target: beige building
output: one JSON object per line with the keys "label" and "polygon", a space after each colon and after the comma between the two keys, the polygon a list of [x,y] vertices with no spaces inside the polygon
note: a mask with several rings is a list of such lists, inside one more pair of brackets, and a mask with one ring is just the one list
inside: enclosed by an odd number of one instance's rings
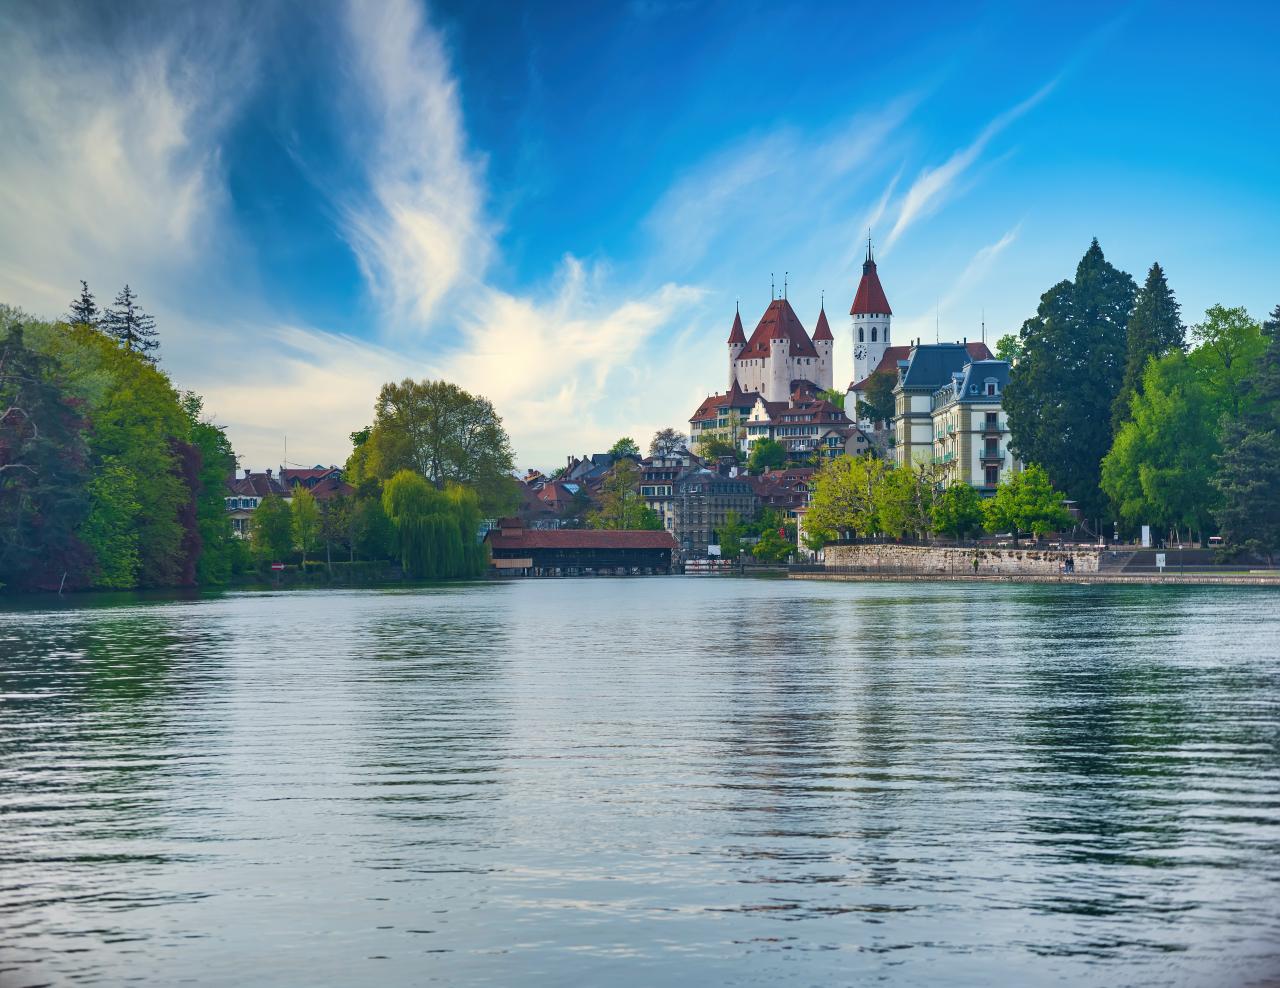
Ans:
{"label": "beige building", "polygon": [[932,396],[933,462],[936,466],[939,482],[945,486],[958,482],[967,483],[985,494],[993,493],[997,485],[1021,469],[1021,464],[1010,451],[1007,421],[1002,409],[1002,394],[1008,382],[1010,364],[999,359],[969,362]]}

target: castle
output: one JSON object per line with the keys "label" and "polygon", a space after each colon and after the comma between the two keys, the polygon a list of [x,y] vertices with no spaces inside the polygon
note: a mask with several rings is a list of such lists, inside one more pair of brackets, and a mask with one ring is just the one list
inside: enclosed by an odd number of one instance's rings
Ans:
{"label": "castle", "polygon": [[[814,332],[810,337],[785,296],[770,302],[749,340],[746,336],[739,312],[735,317],[728,341],[729,359],[728,391],[760,395],[768,402],[787,402],[798,386],[806,381],[818,391],[830,391],[834,385],[833,347],[835,342],[823,306],[820,310]],[[872,251],[869,243],[862,276],[850,311],[854,344],[854,381],[863,381],[879,366],[890,344],[890,325],[892,312],[878,277]]]}

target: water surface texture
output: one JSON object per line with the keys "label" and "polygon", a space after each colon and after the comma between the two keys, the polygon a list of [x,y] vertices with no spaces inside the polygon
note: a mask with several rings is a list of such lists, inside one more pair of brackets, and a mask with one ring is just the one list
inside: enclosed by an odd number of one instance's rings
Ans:
{"label": "water surface texture", "polygon": [[0,984],[343,985],[951,984],[1246,985],[1280,976],[1280,594],[1251,588],[838,584],[676,577],[543,581],[392,592],[301,592],[153,602],[85,600],[0,611]]}

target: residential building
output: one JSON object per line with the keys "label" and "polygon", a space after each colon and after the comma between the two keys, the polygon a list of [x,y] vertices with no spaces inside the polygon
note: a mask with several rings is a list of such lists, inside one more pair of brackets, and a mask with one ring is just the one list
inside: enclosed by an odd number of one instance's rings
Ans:
{"label": "residential building", "polygon": [[812,479],[817,469],[810,467],[766,471],[758,476],[749,477],[748,480],[757,496],[761,510],[772,509],[793,520],[807,507],[812,486]]}
{"label": "residential building", "polygon": [[730,511],[734,511],[743,522],[754,519],[760,502],[749,481],[738,474],[735,466],[719,471],[700,466],[689,471],[677,480],[671,506],[672,533],[685,557],[703,557],[707,555],[709,545],[717,542],[716,532],[723,526]]}
{"label": "residential building", "polygon": [[897,380],[894,387],[895,411],[892,423],[892,452],[895,465],[932,464],[934,459],[933,409],[935,392],[949,382],[954,374],[961,371],[972,360],[966,343],[943,343],[939,344],[919,344],[911,347],[905,359],[898,361]]}
{"label": "residential building", "polygon": [[793,460],[815,456],[830,459],[846,453],[858,455],[870,449],[867,437],[854,424],[840,407],[820,397],[810,382],[796,382],[796,386],[786,402],[772,402],[759,395],[745,421],[745,434],[740,447],[749,454],[754,444],[765,438],[780,442]]}
{"label": "residential building", "polygon": [[1008,362],[993,359],[969,362],[932,395],[933,462],[937,465],[939,482],[944,485],[960,482],[967,483],[987,495],[993,494],[997,485],[1022,468],[1009,449],[1009,435],[1006,418],[1002,408],[1002,395],[1008,382],[1010,367]]}
{"label": "residential building", "polygon": [[285,486],[269,467],[263,472],[256,473],[246,468],[243,477],[231,476],[227,482],[227,489],[224,500],[232,528],[233,537],[248,538],[250,534],[252,513],[266,496],[275,496],[291,500],[291,488]]}
{"label": "residential building", "polygon": [[703,466],[703,461],[685,448],[666,455],[647,457],[640,461],[639,493],[646,503],[661,518],[665,530],[674,531],[674,505],[676,485],[681,477],[690,471]]}

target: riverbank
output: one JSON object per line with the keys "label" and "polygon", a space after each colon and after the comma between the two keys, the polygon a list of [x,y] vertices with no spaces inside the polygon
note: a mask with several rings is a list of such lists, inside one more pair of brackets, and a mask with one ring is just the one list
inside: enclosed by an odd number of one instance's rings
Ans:
{"label": "riverbank", "polygon": [[833,569],[825,570],[793,571],[788,574],[788,579],[845,582],[893,582],[916,583],[953,582],[973,583],[1082,584],[1142,584],[1267,586],[1280,588],[1280,573],[1147,573],[1139,574],[1093,573],[1060,574],[1026,573],[962,574],[934,572],[845,572]]}

